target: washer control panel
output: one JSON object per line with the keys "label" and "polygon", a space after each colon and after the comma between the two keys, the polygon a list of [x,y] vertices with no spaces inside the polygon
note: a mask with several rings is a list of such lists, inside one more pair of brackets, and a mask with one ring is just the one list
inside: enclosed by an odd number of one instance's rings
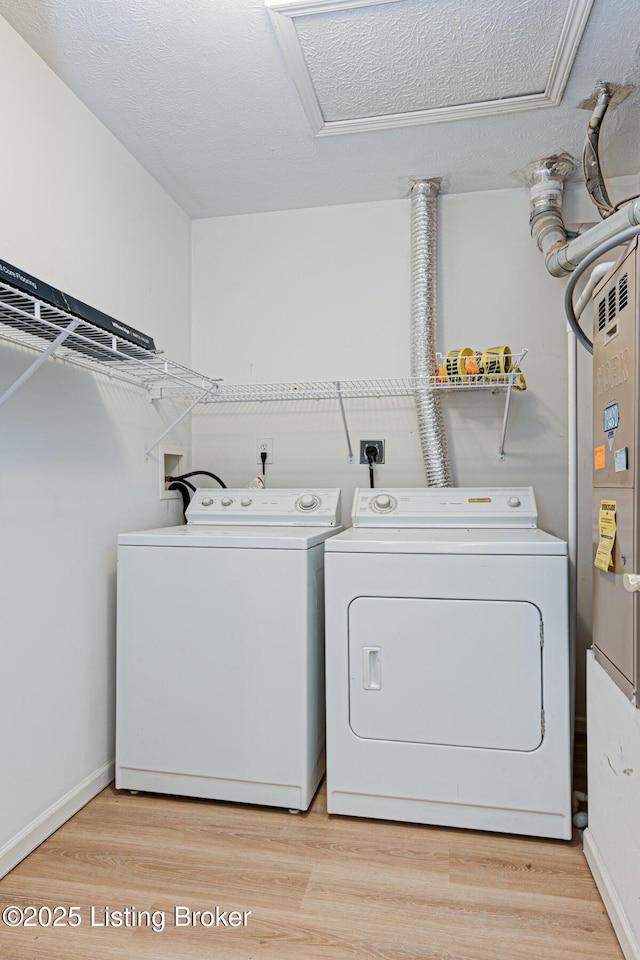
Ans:
{"label": "washer control panel", "polygon": [[224,489],[198,488],[194,494],[186,513],[188,524],[228,524],[318,526],[337,526],[340,522],[340,492],[339,488],[307,489]]}
{"label": "washer control panel", "polygon": [[382,489],[358,488],[355,492],[352,514],[353,527],[377,527],[381,526],[427,528],[508,528],[512,527],[537,528],[538,512],[532,487],[508,488],[454,488],[404,488]]}
{"label": "washer control panel", "polygon": [[388,493],[380,493],[370,498],[369,507],[374,513],[383,514],[389,513],[398,510],[398,501],[396,497]]}

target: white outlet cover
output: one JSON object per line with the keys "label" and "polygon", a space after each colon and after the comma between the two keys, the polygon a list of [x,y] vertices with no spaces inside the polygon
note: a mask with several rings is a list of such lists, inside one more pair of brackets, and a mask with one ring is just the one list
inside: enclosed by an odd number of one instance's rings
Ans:
{"label": "white outlet cover", "polygon": [[268,438],[260,438],[256,440],[256,463],[262,467],[262,461],[261,454],[266,448],[267,455],[266,464],[273,464],[273,440]]}

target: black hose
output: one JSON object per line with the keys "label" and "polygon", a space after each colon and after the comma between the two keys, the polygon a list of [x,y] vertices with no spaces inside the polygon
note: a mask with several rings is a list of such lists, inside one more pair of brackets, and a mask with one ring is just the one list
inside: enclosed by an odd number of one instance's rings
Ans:
{"label": "black hose", "polygon": [[377,460],[378,450],[376,446],[372,445],[366,445],[365,452],[369,467],[369,472],[370,488],[374,488],[374,464]]}
{"label": "black hose", "polygon": [[189,505],[190,499],[189,493],[186,485],[178,481],[179,482],[174,482],[169,485],[168,490],[178,490],[182,496],[183,506],[183,516],[186,523],[186,511]]}
{"label": "black hose", "polygon": [[598,246],[577,265],[570,278],[565,291],[565,310],[568,322],[573,332],[580,343],[589,353],[593,354],[593,344],[582,329],[576,316],[573,305],[573,294],[578,281],[584,272],[603,255],[615,247],[632,239],[640,234],[640,225],[627,228],[619,234],[602,243]]}
{"label": "black hose", "polygon": [[177,481],[181,483],[186,487],[190,489],[192,492],[196,492],[196,486],[186,480],[180,479],[182,478],[169,476],[165,478],[165,482],[170,482]]}
{"label": "black hose", "polygon": [[213,478],[222,488],[226,488],[226,485],[218,476],[211,472],[203,470],[195,470],[197,471],[192,471],[180,476],[171,477],[172,480],[183,481],[190,477],[202,475]]}

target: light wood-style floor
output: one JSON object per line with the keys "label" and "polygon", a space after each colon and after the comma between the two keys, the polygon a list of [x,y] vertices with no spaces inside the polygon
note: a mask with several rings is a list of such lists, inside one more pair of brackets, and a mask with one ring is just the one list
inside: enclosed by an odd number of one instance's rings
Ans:
{"label": "light wood-style floor", "polygon": [[[278,809],[119,792],[110,786],[0,882],[0,906],[79,906],[82,923],[76,927],[9,928],[0,924],[0,957],[4,960],[301,960],[569,960],[621,960],[622,955],[583,856],[578,836],[571,843],[386,822],[327,816],[323,786],[308,813],[295,816]],[[222,911],[251,911],[246,927],[174,926],[174,910],[178,906],[194,911],[215,911],[216,904]],[[91,905],[96,922],[104,922],[105,910],[165,911],[165,928],[156,932],[150,927],[91,926]]]}

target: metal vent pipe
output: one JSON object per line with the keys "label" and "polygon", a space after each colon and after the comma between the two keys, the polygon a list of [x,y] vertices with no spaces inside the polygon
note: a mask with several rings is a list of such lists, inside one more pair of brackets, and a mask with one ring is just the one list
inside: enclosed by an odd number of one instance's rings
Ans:
{"label": "metal vent pipe", "polygon": [[[411,375],[415,378],[428,378],[436,376],[437,276],[437,199],[439,188],[439,180],[420,180],[412,182],[410,195],[411,201],[411,324],[410,343]],[[414,392],[420,440],[427,484],[431,487],[453,486],[439,394],[431,386],[425,386]]]}

